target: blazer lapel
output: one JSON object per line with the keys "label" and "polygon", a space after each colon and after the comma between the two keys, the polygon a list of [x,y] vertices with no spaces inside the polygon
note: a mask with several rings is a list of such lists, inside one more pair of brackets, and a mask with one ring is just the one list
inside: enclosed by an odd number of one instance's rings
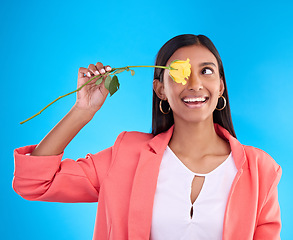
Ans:
{"label": "blazer lapel", "polygon": [[214,124],[215,130],[218,135],[219,136],[229,142],[236,167],[238,171],[243,168],[245,163],[246,163],[246,157],[244,149],[241,143],[235,138],[224,128],[217,124]]}
{"label": "blazer lapel", "polygon": [[142,150],[134,178],[129,207],[128,234],[129,239],[139,240],[140,239],[149,239],[151,226],[153,204],[156,188],[158,175],[161,162],[164,152],[169,142],[173,132],[173,126],[167,131],[160,134],[151,139],[147,146]]}
{"label": "blazer lapel", "polygon": [[[215,129],[218,135],[229,142],[231,148],[232,154],[236,167],[238,171],[233,181],[227,201],[224,218],[223,229],[223,240],[230,239],[238,239],[235,236],[239,235],[240,231],[238,226],[243,225],[243,219],[245,219],[248,214],[246,208],[253,209],[254,202],[249,201],[249,196],[247,201],[242,201],[248,196],[254,195],[253,193],[245,190],[248,183],[247,181],[244,182],[240,180],[243,175],[248,174],[246,170],[248,166],[246,155],[243,147],[241,143],[237,139],[230,135],[228,131],[219,125],[215,124]],[[239,207],[243,202],[247,202],[245,208],[241,208]],[[253,206],[248,207],[250,203]],[[247,180],[250,178],[246,178]]]}

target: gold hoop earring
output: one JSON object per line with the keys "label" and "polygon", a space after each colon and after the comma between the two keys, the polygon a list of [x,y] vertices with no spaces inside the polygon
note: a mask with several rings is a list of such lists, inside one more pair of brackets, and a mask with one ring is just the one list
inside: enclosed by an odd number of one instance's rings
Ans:
{"label": "gold hoop earring", "polygon": [[159,105],[160,110],[162,113],[166,115],[167,114],[169,114],[171,109],[169,105],[169,107],[168,112],[164,112],[162,108],[162,100],[161,98]]}
{"label": "gold hoop earring", "polygon": [[218,98],[221,98],[222,96],[224,103],[223,107],[219,109],[216,107],[216,110],[220,111],[224,109],[226,106],[226,100],[224,96],[222,95]]}

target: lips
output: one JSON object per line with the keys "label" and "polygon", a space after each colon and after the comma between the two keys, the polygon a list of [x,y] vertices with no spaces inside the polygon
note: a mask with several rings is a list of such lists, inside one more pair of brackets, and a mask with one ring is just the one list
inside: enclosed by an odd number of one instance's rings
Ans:
{"label": "lips", "polygon": [[194,108],[202,107],[209,99],[209,97],[205,96],[188,96],[183,98],[182,99],[182,100],[186,106]]}

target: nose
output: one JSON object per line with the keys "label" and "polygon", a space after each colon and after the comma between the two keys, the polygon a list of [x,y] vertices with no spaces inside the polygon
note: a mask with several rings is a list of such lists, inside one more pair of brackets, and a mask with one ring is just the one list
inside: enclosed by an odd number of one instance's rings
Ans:
{"label": "nose", "polygon": [[187,86],[189,90],[191,90],[198,91],[203,89],[203,83],[200,77],[195,74],[191,73],[191,74],[187,82]]}

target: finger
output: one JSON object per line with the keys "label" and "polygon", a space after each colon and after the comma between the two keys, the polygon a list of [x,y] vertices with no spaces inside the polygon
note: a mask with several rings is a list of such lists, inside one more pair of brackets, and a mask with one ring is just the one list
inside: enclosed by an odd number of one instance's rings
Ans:
{"label": "finger", "polygon": [[103,68],[103,64],[101,62],[97,62],[96,64],[96,68],[99,69]]}
{"label": "finger", "polygon": [[107,72],[106,71],[102,63],[101,62],[97,62],[96,65],[97,70],[101,73],[99,74],[103,74]]}
{"label": "finger", "polygon": [[90,77],[89,73],[90,74],[88,69],[83,67],[80,67],[78,73],[78,77],[80,78],[85,77],[85,75],[89,77]]}
{"label": "finger", "polygon": [[95,76],[100,74],[95,65],[94,64],[90,64],[88,68],[90,73],[94,75],[95,75]]}
{"label": "finger", "polygon": [[108,65],[107,65],[104,67],[107,72],[111,71],[113,69]]}

